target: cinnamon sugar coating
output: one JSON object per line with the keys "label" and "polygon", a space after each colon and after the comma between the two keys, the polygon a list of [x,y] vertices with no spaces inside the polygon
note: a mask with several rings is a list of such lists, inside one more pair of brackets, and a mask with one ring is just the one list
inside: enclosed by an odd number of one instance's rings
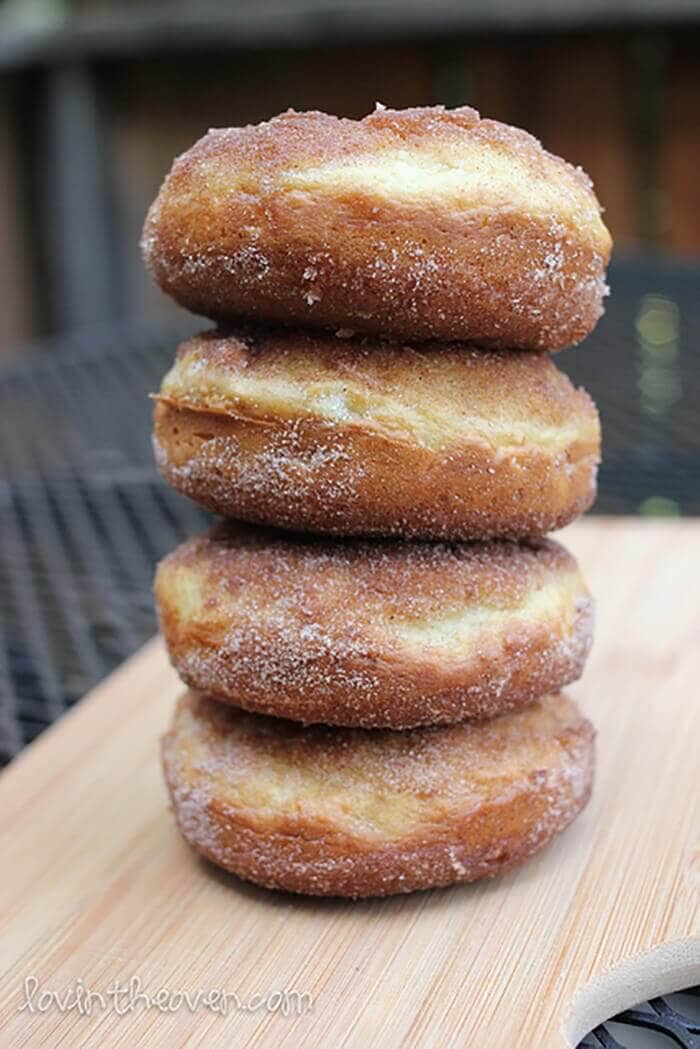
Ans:
{"label": "cinnamon sugar coating", "polygon": [[267,887],[314,895],[379,896],[451,884],[494,875],[522,863],[571,822],[590,797],[594,762],[593,729],[564,695],[549,696],[523,710],[494,719],[399,732],[300,726],[291,722],[249,714],[192,692],[181,698],[172,728],[163,741],[163,762],[177,824],[185,839],[206,858],[247,880]]}
{"label": "cinnamon sugar coating", "polygon": [[488,352],[460,344],[395,345],[377,341],[341,340],[319,333],[255,328],[225,335],[210,331],[184,344],[162,385],[155,413],[154,446],[159,469],[174,488],[217,513],[254,523],[319,533],[455,540],[542,535],[571,521],[588,508],[594,498],[601,432],[595,407],[584,390],[576,390],[547,354],[532,351]]}
{"label": "cinnamon sugar coating", "polygon": [[548,152],[529,133],[480,116],[468,106],[449,111],[437,106],[399,111],[380,109],[358,121],[312,112],[288,111],[261,125],[213,130],[176,160],[147,216],[142,243],[144,258],[160,287],[186,308],[223,322],[242,317],[414,339],[469,340],[486,347],[557,350],[584,339],[601,315],[611,242],[589,179],[583,172]]}
{"label": "cinnamon sugar coating", "polygon": [[174,666],[186,685],[248,710],[308,723],[400,729],[491,716],[520,707],[575,680],[581,675],[592,637],[592,602],[573,557],[552,540],[459,544],[321,539],[257,530],[228,521],[176,548],[158,567],[155,589],[162,630]]}

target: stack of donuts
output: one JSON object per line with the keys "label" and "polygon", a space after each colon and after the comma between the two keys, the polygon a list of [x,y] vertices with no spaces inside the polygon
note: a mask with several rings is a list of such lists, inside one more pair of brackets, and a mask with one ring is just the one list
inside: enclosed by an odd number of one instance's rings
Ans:
{"label": "stack of donuts", "polygon": [[611,242],[589,179],[522,131],[481,117],[472,108],[392,111],[380,107],[361,121],[291,111],[259,126],[212,131],[176,161],[148,215],[142,240],[145,259],[160,287],[182,305],[213,320],[217,326],[183,344],[155,399],[154,445],[159,468],[172,487],[224,518],[207,534],[186,542],[159,565],[155,591],[163,633],[174,666],[187,686],[163,745],[164,768],[177,823],[185,839],[210,861],[263,886],[319,895],[383,895],[471,880],[510,869],[541,848],[576,816],[590,796],[594,759],[592,726],[560,689],[580,676],[591,644],[593,605],[573,556],[544,534],[577,518],[593,501],[601,437],[595,405],[555,365],[550,354],[585,337],[601,314]]}

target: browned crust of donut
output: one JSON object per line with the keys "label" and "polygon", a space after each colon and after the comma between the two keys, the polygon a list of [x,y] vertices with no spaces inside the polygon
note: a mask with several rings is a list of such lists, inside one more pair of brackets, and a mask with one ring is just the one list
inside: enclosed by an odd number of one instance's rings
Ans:
{"label": "browned crust of donut", "polygon": [[164,769],[178,826],[185,839],[202,855],[240,877],[266,887],[314,895],[381,896],[491,877],[522,863],[571,822],[588,800],[593,785],[594,729],[566,696],[549,696],[522,711],[486,721],[400,733],[296,726],[292,723],[247,714],[191,692],[180,700],[172,730],[163,739]]}
{"label": "browned crust of donut", "polygon": [[316,533],[454,540],[536,536],[560,529],[585,512],[594,503],[597,453],[584,455],[568,465],[568,475],[553,468],[551,458],[531,448],[516,458],[514,474],[482,449],[463,450],[439,462],[431,451],[403,445],[375,435],[329,429],[310,420],[296,426],[277,422],[259,424],[238,418],[209,415],[161,403],[156,406],[154,432],[156,461],[167,483],[210,511],[254,523]]}
{"label": "browned crust of donut", "polygon": [[[380,110],[357,122],[316,112],[287,112],[262,125],[211,131],[176,161],[147,217],[142,244],[145,260],[161,288],[187,308],[220,321],[242,317],[416,339],[468,340],[493,348],[559,349],[585,338],[601,315],[611,242],[589,179],[579,170],[545,151],[537,140],[519,129],[480,117],[474,109],[434,107],[401,111]],[[500,190],[491,193],[492,177],[468,204],[440,190],[439,181],[461,157],[468,176],[486,162],[498,175]],[[396,175],[401,192],[379,191],[375,176],[398,159],[410,172]],[[329,167],[337,175],[306,186],[293,180]],[[352,182],[353,163],[370,164],[370,173]],[[423,189],[410,190],[411,172],[429,180]]]}
{"label": "browned crust of donut", "polygon": [[[164,381],[155,412],[154,446],[159,467],[170,485],[214,512],[254,523],[319,533],[455,540],[542,535],[565,525],[585,511],[594,500],[601,434],[595,407],[584,390],[576,390],[546,354],[525,351],[489,353],[461,345],[425,345],[421,348],[356,343],[300,333],[259,332],[228,336],[208,333],[181,346],[175,366]],[[267,391],[284,380],[302,397],[316,384],[340,385],[362,399],[363,407],[356,419],[328,418],[312,407],[285,406],[283,393],[271,408],[244,391],[235,394],[236,383],[252,380]],[[440,436],[416,434],[400,418],[412,399],[416,413],[432,412]],[[211,383],[222,374],[235,390],[224,397]],[[389,403],[382,416],[376,406]]]}
{"label": "browned crust of donut", "polygon": [[186,685],[248,710],[307,723],[401,729],[491,716],[518,708],[579,678],[592,640],[592,602],[573,557],[554,541],[496,542],[456,546],[440,544],[323,540],[256,531],[227,521],[209,534],[187,541],[160,563],[155,588],[162,629],[173,665]]}

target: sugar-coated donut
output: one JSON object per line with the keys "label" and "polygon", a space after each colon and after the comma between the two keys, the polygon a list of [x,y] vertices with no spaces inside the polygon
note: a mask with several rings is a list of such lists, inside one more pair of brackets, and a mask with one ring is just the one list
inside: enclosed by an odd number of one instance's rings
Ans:
{"label": "sugar-coated donut", "polygon": [[566,826],[586,804],[592,787],[594,756],[593,727],[564,695],[551,695],[520,711],[487,720],[399,732],[310,726],[250,714],[192,692],[180,699],[172,729],[163,742],[164,770],[181,834],[199,853],[242,878],[268,887],[315,895],[381,896],[492,876],[520,864]]}
{"label": "sugar-coated donut", "polygon": [[162,385],[155,414],[154,446],[159,467],[170,485],[217,513],[256,523],[322,533],[452,540],[540,535],[564,525],[587,509],[594,497],[601,436],[596,409],[585,391],[577,390],[545,353],[530,351],[479,351],[460,344],[420,344],[421,348],[338,340],[328,334],[252,330],[226,337],[211,331],[184,344]]}
{"label": "sugar-coated donut", "polygon": [[309,723],[402,729],[503,713],[563,687],[580,676],[592,638],[592,602],[573,557],[554,541],[542,540],[447,545],[375,540],[331,540],[254,530],[250,527],[228,522],[217,525],[210,534],[189,540],[160,562],[155,587],[163,633],[175,668],[187,685],[248,710]]}
{"label": "sugar-coated donut", "polygon": [[146,219],[142,244],[144,257],[160,287],[187,308],[220,321],[242,317],[414,339],[469,340],[487,347],[558,350],[587,336],[601,314],[611,242],[589,179],[583,172],[544,150],[537,140],[524,131],[481,117],[468,106],[450,111],[437,107],[394,111],[381,108],[358,122],[315,112],[288,112],[258,126],[213,130],[176,161]]}

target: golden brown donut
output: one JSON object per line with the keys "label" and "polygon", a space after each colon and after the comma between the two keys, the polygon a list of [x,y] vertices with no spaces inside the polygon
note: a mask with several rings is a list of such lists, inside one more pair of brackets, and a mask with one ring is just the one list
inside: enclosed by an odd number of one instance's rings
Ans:
{"label": "golden brown donut", "polygon": [[600,317],[611,241],[589,179],[583,172],[549,153],[527,132],[481,117],[468,106],[449,111],[440,106],[396,111],[381,108],[357,122],[316,112],[288,112],[258,126],[212,130],[175,162],[146,218],[142,244],[145,259],[160,287],[186,308],[221,321],[243,317],[415,339],[468,340],[487,347],[557,350],[585,338]]}
{"label": "golden brown donut", "polygon": [[562,526],[586,510],[594,498],[601,434],[596,409],[585,391],[577,390],[546,354],[532,351],[483,352],[460,344],[420,344],[421,348],[338,340],[329,335],[257,329],[226,337],[210,331],[184,344],[163,381],[155,414],[154,444],[158,465],[169,484],[212,511],[255,523],[321,533],[453,540],[540,535]]}
{"label": "golden brown donut", "polygon": [[160,562],[155,587],[163,634],[176,670],[187,685],[248,710],[309,723],[401,729],[501,714],[563,687],[581,675],[592,637],[592,602],[573,557],[556,542],[541,540],[453,545],[385,541],[331,540],[260,531],[226,521],[207,535],[189,540]]}
{"label": "golden brown donut", "polygon": [[242,878],[268,887],[315,895],[381,896],[467,881],[496,874],[522,863],[565,827],[586,804],[592,787],[594,757],[593,728],[565,695],[550,696],[521,711],[490,720],[396,732],[299,725],[244,712],[190,692],[178,704],[173,727],[163,740],[164,769],[179,829],[187,841],[205,857]]}

